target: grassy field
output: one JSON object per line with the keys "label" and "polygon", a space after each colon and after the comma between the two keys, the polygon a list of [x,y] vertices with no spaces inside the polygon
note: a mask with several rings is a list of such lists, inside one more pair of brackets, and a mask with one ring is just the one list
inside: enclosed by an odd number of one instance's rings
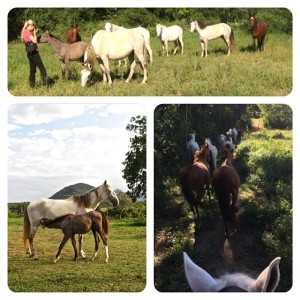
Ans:
{"label": "grassy field", "polygon": [[86,234],[84,242],[84,250],[89,258],[85,259],[78,259],[76,263],[73,260],[74,255],[72,246],[69,240],[62,252],[61,259],[55,264],[52,262],[62,238],[62,234],[60,230],[50,229],[39,229],[36,236],[35,244],[39,260],[32,260],[26,257],[22,238],[23,218],[8,219],[8,285],[11,290],[15,292],[140,292],[146,287],[146,226],[137,226],[127,222],[115,220],[109,220],[109,228],[108,241],[110,258],[108,264],[104,263],[105,255],[102,242],[98,251],[98,258],[94,261],[90,261],[94,246],[94,242],[92,233]]}
{"label": "grassy field", "polygon": [[[8,47],[8,89],[11,94],[17,96],[285,96],[291,92],[293,83],[292,74],[292,36],[283,34],[268,34],[265,43],[265,51],[261,53],[252,51],[252,39],[250,35],[238,30],[235,31],[235,50],[228,58],[224,41],[220,39],[208,42],[208,58],[200,58],[200,45],[198,33],[191,33],[186,29],[184,33],[184,54],[166,57],[161,56],[161,47],[159,39],[155,36],[154,29],[151,29],[151,45],[153,52],[154,62],[148,66],[148,81],[147,85],[141,85],[142,78],[141,69],[137,66],[136,73],[128,85],[124,82],[127,77],[127,68],[123,67],[118,70],[116,62],[111,61],[110,66],[113,82],[113,87],[102,85],[102,77],[99,66],[96,66],[90,84],[83,89],[80,84],[81,62],[72,62],[72,69],[75,77],[71,80],[63,81],[61,75],[60,65],[51,46],[47,44],[39,44],[41,55],[47,70],[49,78],[49,88],[42,87],[39,83],[39,71],[37,75],[37,86],[34,90],[29,88],[28,83],[29,66],[23,44],[19,41],[9,42]],[[173,43],[169,44],[169,49],[173,49]],[[82,32],[83,39],[89,41],[90,38],[85,38]]]}

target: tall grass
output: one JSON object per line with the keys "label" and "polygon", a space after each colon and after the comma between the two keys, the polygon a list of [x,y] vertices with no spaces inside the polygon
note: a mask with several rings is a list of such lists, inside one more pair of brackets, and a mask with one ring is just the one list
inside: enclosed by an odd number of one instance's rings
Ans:
{"label": "tall grass", "polygon": [[[70,240],[68,241],[62,252],[62,258],[55,264],[52,262],[62,238],[62,234],[60,230],[39,228],[35,240],[35,244],[39,260],[33,260],[26,258],[23,245],[22,236],[22,226],[23,218],[9,218],[8,223],[8,287],[15,292],[140,292],[146,287],[146,226],[133,226],[125,221],[109,220],[109,228],[108,241],[110,258],[108,263],[103,262],[105,257],[103,244],[99,245],[98,258],[92,262],[90,259],[79,259],[75,263],[73,260],[74,255]],[[94,247],[94,240],[92,234],[90,233],[85,236],[84,243],[84,250],[89,258],[91,257]]]}
{"label": "tall grass", "polygon": [[[292,36],[278,33],[268,34],[265,43],[265,52],[252,52],[252,39],[250,35],[235,29],[235,49],[231,55],[227,56],[226,46],[222,39],[215,40],[208,43],[208,58],[200,58],[200,45],[198,33],[184,32],[184,54],[166,57],[161,56],[161,45],[159,39],[155,36],[153,27],[151,30],[151,45],[153,52],[154,60],[153,64],[148,65],[148,72],[149,78],[147,84],[141,85],[142,78],[141,69],[138,65],[135,74],[129,85],[124,82],[127,77],[128,69],[124,67],[118,68],[116,62],[110,61],[113,83],[112,87],[103,85],[100,68],[97,64],[89,86],[81,89],[80,80],[81,62],[71,62],[74,75],[72,80],[63,81],[61,77],[60,64],[51,46],[47,44],[39,44],[40,52],[48,73],[50,81],[50,86],[46,88],[38,85],[35,89],[30,89],[28,85],[28,76],[29,68],[24,46],[19,41],[9,42],[8,47],[8,89],[11,94],[17,96],[163,96],[280,96],[284,96],[290,93],[292,89]],[[83,39],[89,41],[91,35],[81,32]],[[168,48],[173,49],[172,42]],[[39,71],[36,76],[39,78]]]}

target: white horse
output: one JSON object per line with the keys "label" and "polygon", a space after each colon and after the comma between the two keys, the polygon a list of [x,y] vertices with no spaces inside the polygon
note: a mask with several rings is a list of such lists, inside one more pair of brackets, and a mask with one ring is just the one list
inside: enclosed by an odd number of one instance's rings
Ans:
{"label": "white horse", "polygon": [[223,38],[227,45],[228,49],[228,55],[230,54],[233,49],[234,45],[234,38],[233,31],[229,25],[225,23],[221,23],[209,26],[199,26],[198,22],[194,20],[191,24],[190,32],[194,32],[196,29],[198,33],[200,38],[202,52],[201,50],[201,56],[202,58],[205,50],[205,57],[207,57],[207,51],[208,41],[211,40],[219,38]]}
{"label": "white horse", "polygon": [[227,135],[221,134],[218,139],[219,143],[220,146],[222,150],[225,150],[226,148],[227,143],[230,147],[230,150],[233,152],[235,152],[235,146],[234,146],[232,137]]}
{"label": "white horse", "polygon": [[192,163],[194,159],[194,153],[200,149],[199,145],[198,144],[195,139],[196,133],[189,133],[189,140],[186,145],[188,152],[190,162]]}
{"label": "white horse", "polygon": [[[137,32],[143,36],[145,43],[145,47],[147,50],[149,54],[151,64],[153,61],[153,55],[152,50],[150,44],[150,33],[147,29],[140,26],[131,29]],[[105,25],[105,30],[108,32],[113,32],[119,30],[126,29],[126,28],[107,22]]]}
{"label": "white horse", "polygon": [[266,269],[264,269],[256,279],[254,279],[242,273],[228,274],[216,279],[203,269],[194,263],[186,253],[183,253],[185,275],[192,292],[274,292],[280,280],[280,275],[279,264],[281,259],[279,256],[273,260]]}
{"label": "white horse", "polygon": [[212,161],[214,168],[215,169],[216,169],[216,165],[218,152],[217,148],[214,146],[209,138],[208,137],[205,141],[205,143],[208,147],[211,152],[212,156]]}
{"label": "white horse", "polygon": [[232,137],[233,143],[236,144],[237,140],[238,132],[235,127],[231,129],[231,127],[229,130],[226,134],[231,137]]}
{"label": "white horse", "polygon": [[180,26],[176,25],[171,26],[167,27],[163,25],[157,23],[156,27],[157,37],[159,37],[160,38],[163,50],[163,56],[165,51],[167,56],[168,56],[168,41],[173,41],[175,45],[175,48],[173,54],[176,54],[178,48],[180,43],[181,50],[181,54],[183,54],[184,47],[183,38],[183,30]]}
{"label": "white horse", "polygon": [[136,55],[142,67],[144,76],[142,83],[147,83],[147,65],[144,56],[145,41],[143,37],[138,33],[132,30],[121,30],[113,32],[107,32],[103,30],[99,30],[93,37],[90,44],[86,49],[84,55],[84,61],[83,68],[81,72],[81,86],[83,87],[87,84],[88,79],[92,72],[94,61],[97,59],[103,74],[103,79],[104,83],[108,82],[110,86],[112,83],[109,66],[109,60],[119,60],[128,57],[130,64],[130,72],[126,81],[127,84],[133,76],[136,64],[133,56]]}
{"label": "white horse", "polygon": [[[82,214],[96,209],[101,202],[108,202],[115,206],[119,205],[119,200],[115,192],[106,181],[98,187],[91,190],[84,195],[80,196],[72,196],[66,199],[61,200],[41,198],[41,199],[31,202],[26,208],[24,212],[24,220],[23,235],[26,252],[30,257],[35,258],[37,257],[35,252],[33,243],[35,235],[42,219],[46,218],[52,220],[70,214]],[[79,241],[79,251],[82,257],[85,257],[85,253],[82,249],[82,236]]]}

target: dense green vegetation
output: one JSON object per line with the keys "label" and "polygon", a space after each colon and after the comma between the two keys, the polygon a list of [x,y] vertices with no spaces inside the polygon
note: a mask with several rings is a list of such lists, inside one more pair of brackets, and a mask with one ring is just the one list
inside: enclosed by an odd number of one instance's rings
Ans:
{"label": "dense green vegetation", "polygon": [[[253,52],[251,36],[249,32],[248,14],[250,9],[240,8],[231,9],[217,8],[204,9],[186,8],[177,9],[165,8],[99,9],[66,9],[48,8],[20,9],[16,8],[9,13],[8,20],[8,88],[11,94],[16,95],[37,96],[41,95],[70,96],[164,96],[172,95],[176,96],[187,95],[193,96],[216,95],[229,95],[258,96],[269,95],[280,96],[290,94],[292,87],[292,15],[288,9],[255,9],[257,18],[268,22],[269,28],[263,53]],[[90,84],[85,88],[81,88],[80,83],[81,62],[72,62],[73,79],[65,82],[61,78],[60,64],[49,44],[39,44],[40,51],[49,76],[49,87],[45,88],[38,85],[34,90],[28,89],[28,64],[25,51],[19,37],[24,21],[30,18],[36,20],[41,33],[47,30],[51,30],[53,34],[64,40],[66,32],[71,25],[67,21],[69,17],[77,23],[82,40],[89,41],[96,30],[103,29],[106,21],[129,27],[141,25],[147,28],[151,35],[151,47],[153,51],[154,59],[153,64],[148,65],[149,79],[147,84],[141,86],[142,77],[140,73],[140,67],[136,67],[136,72],[130,84],[125,86],[124,81],[129,70],[123,66],[119,70],[115,62],[111,62],[113,87],[104,86],[101,82],[102,78],[100,67],[96,65]],[[192,18],[210,24],[226,21],[233,27],[235,38],[235,49],[231,56],[226,57],[226,47],[224,41],[220,39],[209,42],[207,59],[200,59],[200,47],[198,34],[189,32]],[[161,45],[159,40],[156,36],[155,26],[158,22],[168,25],[176,23],[184,28],[184,54],[166,57],[161,56]],[[174,46],[170,42],[170,50]]]}
{"label": "dense green vegetation", "polygon": [[[214,195],[212,202],[206,204],[201,212],[200,227],[194,227],[193,218],[188,205],[184,199],[179,186],[178,177],[179,171],[187,162],[187,154],[185,148],[187,131],[196,131],[198,144],[204,144],[204,137],[211,137],[217,146],[216,139],[218,135],[225,132],[234,126],[245,131],[237,148],[237,155],[234,164],[241,178],[241,183],[240,197],[242,212],[239,217],[238,230],[229,240],[229,244],[239,271],[244,270],[254,271],[255,275],[276,256],[281,256],[282,260],[280,264],[281,278],[277,291],[286,291],[290,289],[292,284],[292,150],[292,111],[287,105],[160,105],[155,112],[155,177],[155,250],[156,254],[155,273],[155,286],[160,291],[189,291],[182,269],[182,251],[187,251],[195,261],[205,268],[211,268],[216,276],[223,272],[224,265],[228,268],[234,268],[224,259],[225,243],[221,237],[223,229],[217,228],[213,234],[211,232],[221,218],[217,201]],[[254,128],[252,120],[263,116],[270,128]],[[270,127],[271,121],[274,116],[277,121],[276,127]],[[249,245],[245,246],[245,237],[247,237]],[[166,279],[163,274],[173,274]],[[222,162],[219,157],[218,165]],[[203,249],[199,254],[199,247]],[[254,257],[252,251],[256,251]]]}

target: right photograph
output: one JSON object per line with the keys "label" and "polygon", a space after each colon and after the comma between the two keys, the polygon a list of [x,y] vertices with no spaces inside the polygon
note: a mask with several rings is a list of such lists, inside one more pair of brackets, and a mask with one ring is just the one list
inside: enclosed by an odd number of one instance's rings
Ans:
{"label": "right photograph", "polygon": [[293,196],[293,113],[290,107],[284,104],[164,104],[156,107],[154,115],[154,282],[156,290],[160,292],[288,292],[293,284],[293,255],[292,250]]}

